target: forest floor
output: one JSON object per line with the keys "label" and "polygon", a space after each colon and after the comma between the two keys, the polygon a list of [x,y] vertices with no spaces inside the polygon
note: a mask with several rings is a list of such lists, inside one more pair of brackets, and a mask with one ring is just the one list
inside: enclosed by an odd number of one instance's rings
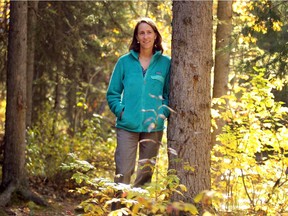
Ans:
{"label": "forest floor", "polygon": [[37,205],[31,201],[24,201],[16,197],[13,198],[10,204],[0,211],[0,216],[75,216],[81,214],[77,210],[79,205],[83,199],[76,195],[69,192],[68,186],[61,183],[59,185],[58,182],[47,182],[37,179],[39,180],[33,180],[30,185],[31,190],[37,194],[41,197],[48,203],[48,207],[42,207]]}
{"label": "forest floor", "polygon": [[2,215],[0,211],[1,216],[31,216],[74,216],[78,215],[75,211],[75,209],[79,203],[76,201],[72,199],[66,199],[65,201],[61,201],[53,200],[53,202],[50,198],[49,206],[47,207],[40,207],[31,202],[25,203],[20,203],[14,204],[5,208],[5,214]]}

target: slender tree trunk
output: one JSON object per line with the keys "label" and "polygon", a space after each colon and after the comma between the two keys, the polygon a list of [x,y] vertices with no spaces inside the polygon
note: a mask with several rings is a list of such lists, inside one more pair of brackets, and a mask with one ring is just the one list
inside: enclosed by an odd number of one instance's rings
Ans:
{"label": "slender tree trunk", "polygon": [[172,37],[172,63],[171,82],[170,107],[177,113],[172,113],[169,120],[168,131],[168,146],[176,151],[178,155],[169,154],[169,168],[176,170],[181,182],[187,187],[188,191],[182,196],[174,194],[173,200],[181,200],[186,202],[193,203],[193,198],[203,190],[209,190],[211,186],[210,179],[211,122],[210,116],[211,90],[211,70],[213,61],[212,58],[212,1],[173,1],[173,21],[172,26],[173,30]]}
{"label": "slender tree trunk", "polygon": [[[37,81],[37,83],[33,85],[32,91],[33,89],[33,94],[31,94],[36,96],[32,96],[33,113],[31,117],[32,118],[31,123],[32,125],[41,119],[41,111],[45,110],[45,102],[47,99],[46,94],[47,96],[47,89],[49,88],[47,84],[47,82],[45,82],[43,78],[45,69],[45,66],[42,64],[37,64],[36,62],[35,66],[34,77],[33,79]],[[41,58],[36,52],[35,55],[35,60],[36,60]]]}
{"label": "slender tree trunk", "polygon": [[69,83],[66,90],[67,92],[67,98],[66,96],[67,104],[67,117],[70,127],[69,131],[72,136],[77,130],[75,126],[75,117],[76,113],[77,97],[76,99],[77,93],[77,79],[76,72],[72,73],[71,72],[74,68],[74,72],[76,67],[75,65],[69,66],[68,62],[67,64],[66,62],[66,66],[65,70],[70,82]]}
{"label": "slender tree trunk", "polygon": [[60,115],[60,111],[61,95],[61,87],[62,87],[60,71],[62,71],[61,66],[61,65],[59,62],[56,73],[56,78],[55,82],[56,82],[54,94],[55,94],[54,104],[53,111],[54,112],[53,119],[52,131],[53,137],[56,136],[57,133],[56,132],[58,119]]}
{"label": "slender tree trunk", "polygon": [[[57,47],[61,47],[60,41],[61,37],[62,39],[61,30],[63,27],[61,22],[56,22],[55,27],[56,25],[56,30],[57,29],[55,33],[56,37],[56,41],[54,49],[55,55],[56,69],[55,84],[56,82],[54,93],[54,105],[53,110],[54,114],[53,116],[52,131],[53,137],[56,136],[56,131],[57,127],[58,119],[60,115],[61,100],[62,84],[62,77],[64,66],[62,62],[56,59],[61,59],[62,51]],[[55,2],[57,10],[58,12],[62,11],[62,7],[65,3],[60,1],[56,1],[58,2]],[[65,14],[59,13],[59,14],[60,16]]]}
{"label": "slender tree trunk", "polygon": [[34,0],[36,1],[29,1],[28,4],[28,18],[27,47],[27,98],[27,102],[26,123],[26,127],[30,127],[31,125],[32,118],[33,100],[32,101],[33,95],[33,90],[32,92],[33,86],[34,68],[34,64],[35,44],[35,36],[37,17],[38,5],[38,1]]}
{"label": "slender tree trunk", "polygon": [[228,90],[228,81],[230,57],[230,46],[231,42],[232,24],[232,1],[224,1],[218,0],[217,16],[218,20],[216,35],[216,51],[215,58],[214,75],[213,98],[218,98],[226,94]]}
{"label": "slender tree trunk", "polygon": [[[11,6],[10,25],[8,44],[8,55],[7,78],[7,104],[6,111],[5,132],[4,155],[3,171],[1,191],[5,191],[7,189],[17,187],[23,182],[25,170],[25,140],[26,118],[26,79],[27,35],[27,1],[10,1]],[[7,200],[2,200],[0,195],[0,204]]]}
{"label": "slender tree trunk", "polygon": [[[9,4],[8,0],[4,1],[1,1],[2,6],[1,7],[1,11],[2,15],[0,23],[2,32],[0,34],[0,38],[1,44],[3,47],[7,47],[8,41],[8,32],[9,26],[8,21],[9,17],[8,14],[9,8]],[[7,49],[5,49],[1,52],[3,52],[1,56],[2,57],[0,60],[0,80],[1,84],[5,85],[7,68],[7,57],[6,59],[7,53]],[[6,94],[6,92],[3,87],[3,89],[0,92],[0,96],[1,100],[5,100]],[[1,151],[0,149],[0,153],[1,155]]]}
{"label": "slender tree trunk", "polygon": [[[51,68],[54,68],[51,62],[48,63],[47,60],[46,59],[43,63],[43,57],[45,60],[45,54],[41,53],[38,49],[42,49],[40,45],[35,44],[35,48],[36,52],[34,54],[35,60],[34,65],[35,69],[34,71],[33,80],[36,81],[33,85],[32,101],[33,111],[31,118],[32,118],[31,123],[32,125],[40,120],[41,120],[41,112],[46,111],[47,107],[47,96],[48,92],[51,88],[45,77],[46,74],[52,74],[51,70],[53,70]],[[45,13],[45,9],[43,9],[47,6],[47,2],[42,1],[38,1],[38,13],[40,14]],[[36,23],[36,29],[41,29],[43,24],[40,18]],[[41,37],[41,35],[38,35],[38,32],[36,32],[34,37]],[[46,65],[49,64],[50,67]]]}
{"label": "slender tree trunk", "polygon": [[[232,29],[232,1],[224,1],[218,0],[217,16],[218,20],[216,35],[216,51],[215,58],[214,75],[213,98],[219,98],[222,96],[227,94],[228,90],[228,79],[230,68],[229,69],[230,63],[230,49]],[[214,128],[212,135],[212,140],[213,146],[216,142],[216,136],[221,133],[223,127],[225,123],[221,120],[216,120],[217,128]],[[212,108],[218,109],[216,105]]]}

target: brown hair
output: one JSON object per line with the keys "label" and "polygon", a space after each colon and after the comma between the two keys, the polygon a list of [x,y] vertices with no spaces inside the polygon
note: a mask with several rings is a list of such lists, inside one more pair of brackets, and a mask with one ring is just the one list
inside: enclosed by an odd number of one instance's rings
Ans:
{"label": "brown hair", "polygon": [[133,37],[131,44],[129,48],[129,50],[133,50],[137,52],[140,52],[140,45],[137,40],[138,28],[141,23],[145,23],[152,27],[152,28],[156,35],[156,39],[154,43],[153,52],[154,54],[156,50],[157,51],[161,51],[162,54],[163,52],[162,41],[162,37],[159,32],[156,25],[152,19],[148,18],[141,18],[137,23],[134,30]]}

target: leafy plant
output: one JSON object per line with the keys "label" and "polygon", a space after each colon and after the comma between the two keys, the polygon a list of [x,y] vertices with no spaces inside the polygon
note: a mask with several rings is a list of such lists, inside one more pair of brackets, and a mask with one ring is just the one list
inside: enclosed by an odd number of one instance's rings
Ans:
{"label": "leafy plant", "polygon": [[219,212],[243,212],[240,214],[257,214],[261,212],[268,215],[275,215],[284,212],[288,210],[288,200],[286,194],[288,187],[287,169],[288,165],[287,153],[288,149],[287,108],[280,102],[274,101],[272,90],[276,88],[281,88],[283,83],[274,77],[268,79],[264,78],[264,71],[254,68],[259,73],[250,78],[246,76],[241,77],[243,81],[235,88],[235,92],[216,101],[222,108],[215,116],[222,118],[226,123],[223,129],[223,133],[217,137],[221,144],[214,146],[214,152],[212,169],[214,189],[222,193],[220,203],[214,203]]}
{"label": "leafy plant", "polygon": [[[30,173],[36,176],[40,176],[51,177],[61,170],[58,169],[62,163],[67,163],[71,161],[69,155],[72,153],[76,155],[79,159],[88,161],[96,167],[98,171],[97,175],[110,176],[114,165],[113,161],[110,160],[113,156],[111,149],[116,145],[111,133],[104,133],[104,130],[110,126],[100,115],[93,115],[90,120],[85,120],[83,124],[83,129],[72,136],[63,129],[67,127],[65,121],[58,120],[58,126],[53,128],[53,121],[48,111],[42,115],[42,121],[28,131],[27,142],[27,168]],[[53,131],[54,128],[57,131]]]}
{"label": "leafy plant", "polygon": [[[185,190],[185,186],[180,184],[179,183],[179,179],[174,175],[168,175],[167,178],[161,180],[157,185],[151,184],[144,189],[140,188],[134,188],[129,185],[123,184],[116,184],[105,178],[92,178],[82,173],[77,172],[72,177],[78,184],[85,182],[84,186],[78,188],[77,192],[81,194],[89,194],[89,198],[85,200],[80,204],[86,214],[83,215],[104,215],[108,213],[110,216],[117,215],[125,215],[129,214],[136,215],[147,215],[151,214],[156,215],[164,215],[176,210],[189,212],[195,215],[198,212],[194,205],[186,203],[170,202],[169,198],[172,192],[181,193],[181,189]],[[122,208],[114,211],[110,212],[110,204],[118,202],[122,204]]]}
{"label": "leafy plant", "polygon": [[[172,170],[162,172],[162,169],[155,170],[153,180],[150,184],[146,184],[144,188],[137,188],[124,184],[116,184],[107,178],[95,177],[96,168],[87,162],[77,159],[76,155],[70,155],[73,161],[68,164],[63,164],[62,167],[65,171],[70,170],[74,173],[72,178],[78,185],[77,189],[70,192],[81,194],[86,197],[79,205],[78,209],[82,209],[83,213],[82,215],[107,215],[111,216],[126,215],[168,215],[172,213],[186,212],[194,215],[198,214],[196,203],[200,203],[203,205],[211,205],[211,201],[214,196],[214,193],[210,191],[203,191],[202,193],[195,197],[195,203],[171,202],[170,200],[172,193],[177,193],[183,195],[182,193],[186,191],[186,187],[180,183],[179,178],[175,175],[176,171]],[[114,211],[110,211],[110,205],[117,203],[122,207]],[[207,211],[205,215],[210,215]],[[157,165],[155,169],[158,169]]]}

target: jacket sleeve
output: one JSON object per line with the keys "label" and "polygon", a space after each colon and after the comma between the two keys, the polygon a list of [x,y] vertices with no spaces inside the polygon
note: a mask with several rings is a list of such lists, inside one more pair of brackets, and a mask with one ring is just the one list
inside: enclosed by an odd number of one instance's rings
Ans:
{"label": "jacket sleeve", "polygon": [[170,111],[168,107],[169,105],[169,101],[170,85],[170,68],[169,66],[169,70],[166,76],[164,85],[163,94],[163,100],[162,104],[163,114],[168,118],[170,114]]}
{"label": "jacket sleeve", "polygon": [[108,88],[106,95],[106,97],[110,110],[114,113],[116,117],[120,117],[120,115],[123,109],[124,109],[124,105],[122,103],[122,94],[124,87],[123,85],[124,73],[123,67],[120,60],[119,62],[119,59],[115,66],[111,76]]}

